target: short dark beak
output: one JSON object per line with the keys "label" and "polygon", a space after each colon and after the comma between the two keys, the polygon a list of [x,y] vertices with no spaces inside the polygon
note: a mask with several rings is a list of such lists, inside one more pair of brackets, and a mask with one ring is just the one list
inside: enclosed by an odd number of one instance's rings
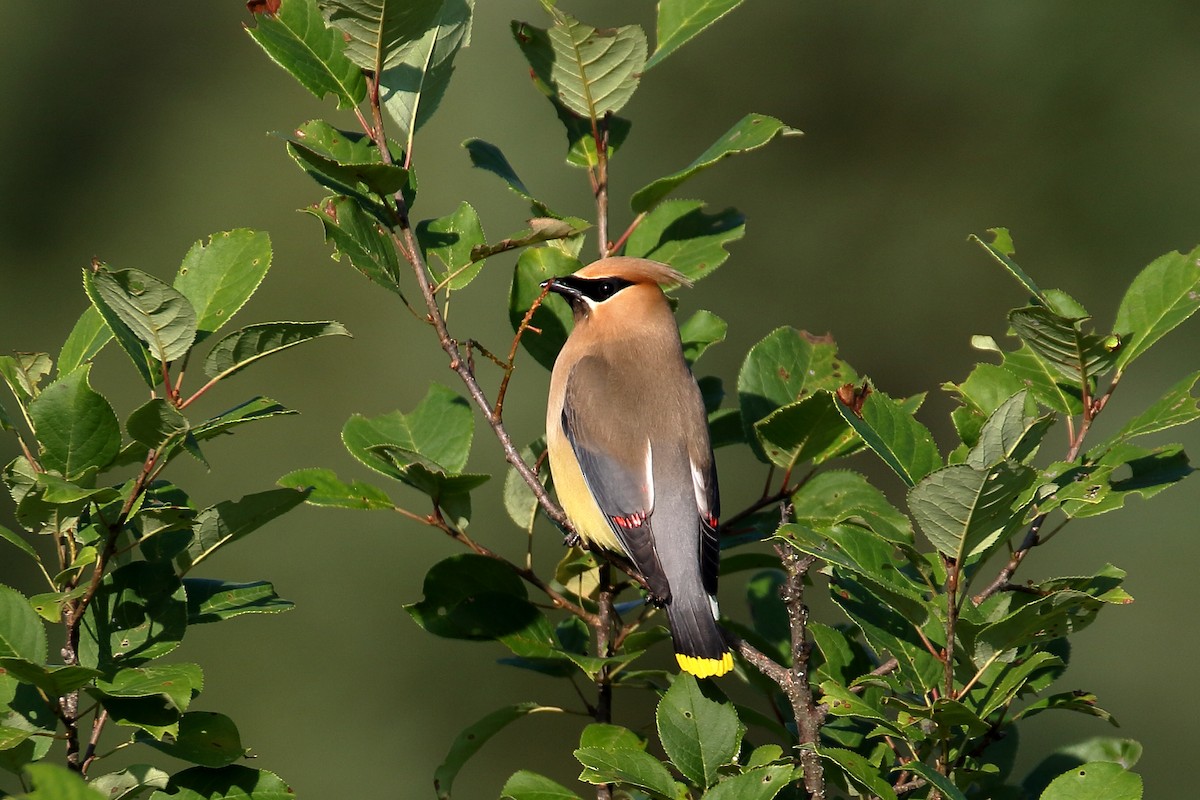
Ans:
{"label": "short dark beak", "polygon": [[540,283],[540,288],[545,289],[561,295],[571,303],[581,300],[583,296],[581,291],[569,283],[569,275],[566,278],[562,277],[549,279]]}

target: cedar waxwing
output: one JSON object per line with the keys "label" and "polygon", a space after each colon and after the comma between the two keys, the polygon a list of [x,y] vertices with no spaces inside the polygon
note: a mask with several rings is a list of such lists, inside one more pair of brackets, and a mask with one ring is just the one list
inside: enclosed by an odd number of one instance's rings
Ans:
{"label": "cedar waxwing", "polygon": [[699,677],[721,675],[733,669],[732,655],[717,624],[717,588],[719,559],[717,478],[701,393],[684,357],[675,320],[660,284],[688,284],[681,274],[662,264],[639,258],[616,257],[599,260],[569,276],[555,278],[542,284],[567,299],[574,313],[574,329],[559,354],[552,373],[547,413],[547,448],[557,496],[576,531],[585,541],[626,555],[646,581],[653,602],[666,608],[677,660],[682,669]]}

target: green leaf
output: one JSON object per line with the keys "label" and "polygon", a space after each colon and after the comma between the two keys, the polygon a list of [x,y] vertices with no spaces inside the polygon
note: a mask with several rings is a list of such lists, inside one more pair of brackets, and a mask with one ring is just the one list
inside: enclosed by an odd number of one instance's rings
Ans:
{"label": "green leaf", "polygon": [[501,791],[501,800],[581,800],[579,796],[552,780],[541,775],[526,770],[522,770],[513,774],[505,784]]}
{"label": "green leaf", "polygon": [[941,388],[954,394],[962,406],[951,411],[951,418],[961,441],[969,447],[977,443],[980,429],[989,416],[1006,400],[1026,387],[1017,376],[1000,366],[987,363],[978,363],[962,384],[944,383]]}
{"label": "green leaf", "polygon": [[768,461],[755,434],[755,424],[777,410],[821,389],[832,391],[845,384],[857,381],[857,374],[837,357],[836,343],[828,336],[819,337],[790,327],[783,327],[774,331],[751,348],[739,372],[737,388],[742,421],[746,436],[761,461]]}
{"label": "green leaf", "polygon": [[166,399],[154,398],[141,406],[132,413],[126,423],[126,429],[133,440],[142,444],[151,449],[157,448],[172,438],[181,436],[189,430],[188,420],[173,406]]}
{"label": "green leaf", "polygon": [[1026,687],[1027,682],[1046,668],[1065,666],[1063,659],[1048,652],[1039,652],[1011,664],[1004,665],[998,678],[988,689],[985,698],[978,708],[978,715],[982,718],[986,718],[996,711],[1008,707],[1013,700],[1024,691],[1029,691]]}
{"label": "green leaf", "polygon": [[[518,328],[535,299],[542,294],[541,283],[551,278],[570,274],[583,267],[578,260],[554,248],[544,247],[525,250],[517,261],[509,296],[509,318],[515,332]],[[540,330],[540,334],[529,332],[522,336],[521,343],[537,362],[547,369],[552,369],[556,357],[567,337],[572,318],[568,305],[560,298],[548,297],[532,315],[530,324]]]}
{"label": "green leaf", "polygon": [[878,768],[858,753],[846,749],[822,747],[819,751],[821,756],[841,771],[849,781],[882,800],[897,800],[896,794],[888,783],[881,776]]}
{"label": "green leaf", "polygon": [[1046,307],[1034,305],[1010,311],[1008,318],[1014,332],[1041,358],[1057,371],[1059,375],[1074,383],[1104,374],[1112,367],[1119,351],[1113,347],[1109,336],[1083,332],[1081,327],[1088,317],[1069,318],[1058,314]]}
{"label": "green leaf", "polygon": [[318,4],[329,23],[346,35],[346,56],[360,68],[378,74],[384,70],[402,63],[407,51],[418,43],[436,18],[442,6],[442,0],[319,0]]}
{"label": "green leaf", "polygon": [[894,557],[896,545],[856,525],[835,525],[815,530],[803,525],[789,524],[780,528],[779,536],[798,550],[847,571],[855,573],[875,583],[881,588],[918,602],[924,602],[926,591],[898,570],[904,564]]}
{"label": "green leaf", "polygon": [[182,585],[169,564],[135,561],[118,568],[105,576],[87,609],[80,630],[79,661],[84,666],[105,670],[112,666],[134,666],[170,652],[177,647],[185,632],[187,623],[186,597]]}
{"label": "green leaf", "polygon": [[1011,258],[1015,254],[1015,250],[1012,238],[1007,228],[1000,227],[987,229],[993,236],[993,243],[986,242],[980,237],[973,234],[968,238],[978,243],[982,248],[1015,277],[1031,296],[1044,303],[1046,299],[1042,291],[1036,284]]}
{"label": "green leaf", "polygon": [[870,484],[862,475],[851,471],[838,470],[819,473],[806,482],[792,496],[793,518],[796,522],[815,528],[825,528],[844,523],[863,525],[890,542],[911,545],[913,541],[912,525],[908,518],[891,504],[883,493]]}
{"label": "green leaf", "polygon": [[468,46],[470,41],[474,0],[445,0],[435,5],[440,7],[430,24],[419,37],[398,50],[388,67],[379,76],[381,103],[399,125],[399,138],[411,142],[413,134],[432,116],[444,95],[453,73],[453,61],[460,48]]}
{"label": "green leaf", "polygon": [[694,283],[704,278],[724,263],[728,257],[727,246],[745,236],[745,217],[735,209],[729,208],[715,214],[704,214],[702,202],[690,200],[669,200],[656,205],[633,231],[626,244],[625,254],[654,260],[669,264]]}
{"label": "green leaf", "polygon": [[966,464],[955,464],[931,473],[909,491],[908,503],[914,517],[929,540],[940,553],[959,562],[988,551],[1002,541],[1022,524],[1024,515],[1013,507],[1018,496],[1036,477],[1035,470],[1010,462],[1004,462],[987,469],[978,469]]}
{"label": "green leaf", "polygon": [[549,30],[518,21],[512,23],[513,34],[534,73],[566,108],[584,118],[598,120],[606,114],[618,112],[628,101],[637,87],[646,61],[647,47],[645,36],[640,27],[633,25],[610,29],[597,29],[582,23],[551,5],[547,7],[555,23]]}
{"label": "green leaf", "polygon": [[294,800],[296,794],[279,777],[269,771],[253,769],[239,765],[232,764],[221,768],[194,767],[175,774],[171,778],[166,795],[155,794],[151,800],[168,797],[172,800]]}
{"label": "green leaf", "polygon": [[502,179],[512,191],[530,203],[535,213],[540,216],[554,216],[548,206],[536,199],[516,172],[501,150],[495,145],[480,139],[472,138],[464,141],[462,145],[467,151],[473,166],[492,173]]}
{"label": "green leaf", "polygon": [[659,735],[665,752],[682,774],[691,782],[701,787],[709,787],[718,779],[718,768],[732,762],[736,756],[744,730],[732,706],[710,700],[702,694],[693,676],[681,674],[673,682],[658,704],[656,718]]}
{"label": "green leaf", "polygon": [[1013,716],[1013,720],[1017,721],[1031,717],[1048,710],[1063,710],[1072,711],[1099,718],[1116,726],[1118,722],[1109,711],[1097,705],[1098,700],[1097,695],[1076,690],[1049,696],[1036,700],[1023,708]]}
{"label": "green leaf", "polygon": [[196,325],[199,341],[217,331],[240,309],[256,290],[270,267],[272,256],[271,242],[268,233],[246,229],[235,229],[212,234],[206,245],[201,239],[195,242],[184,257],[174,282],[174,287],[188,299],[196,313]]}
{"label": "green leaf", "polygon": [[1127,771],[1118,764],[1100,761],[1092,762],[1073,768],[1052,781],[1040,796],[1041,800],[1141,800],[1143,793],[1142,778],[1136,774]]}
{"label": "green leaf", "polygon": [[[565,130],[568,140],[567,165],[594,170],[599,164],[599,153],[591,120],[574,113],[554,96],[553,89],[538,82],[538,88],[543,89],[554,107],[557,115]],[[607,144],[607,155],[609,159],[621,148],[632,129],[632,121],[613,115],[608,115],[597,122],[604,125]]]}
{"label": "green leaf", "polygon": [[46,756],[53,741],[51,737],[57,733],[58,719],[37,688],[33,685],[17,682],[10,677],[0,674],[0,725],[7,729],[28,732],[30,736],[6,749],[0,749],[0,768],[17,774],[27,765]]}
{"label": "green leaf", "polygon": [[[475,209],[464,201],[454,213],[436,219],[420,221],[415,231],[427,265],[436,277],[439,284],[445,282],[452,291],[464,288],[478,275],[483,265],[482,260],[475,260],[473,252],[477,248],[485,246],[484,232]],[[440,270],[436,270],[433,258],[437,259],[444,267]]]}
{"label": "green leaf", "polygon": [[367,465],[391,475],[391,467],[369,452],[371,447],[386,444],[412,453],[452,474],[459,473],[466,465],[474,429],[474,418],[469,404],[452,390],[433,383],[425,397],[411,413],[405,414],[398,411],[372,418],[354,415],[343,430],[343,440],[352,453]]}
{"label": "green leaf", "polygon": [[1104,445],[1093,450],[1109,449],[1114,444],[1127,441],[1136,437],[1158,432],[1175,426],[1189,423],[1200,418],[1200,398],[1192,394],[1192,389],[1200,379],[1200,370],[1186,377],[1173,386],[1157,401],[1143,412],[1126,423],[1114,438]]}
{"label": "green leaf", "polygon": [[41,445],[41,463],[47,468],[57,470],[70,480],[90,470],[104,468],[115,459],[120,449],[121,437],[120,425],[114,412],[104,397],[92,390],[89,383],[90,363],[58,379],[38,395],[29,405],[29,415]]}
{"label": "green leaf", "polygon": [[1059,748],[1040,762],[1022,782],[1022,787],[1030,797],[1038,795],[1057,777],[1073,768],[1081,767],[1091,762],[1109,762],[1128,770],[1133,768],[1141,757],[1143,750],[1142,745],[1135,740],[1104,737],[1096,737]]}
{"label": "green leaf", "polygon": [[92,788],[102,793],[107,800],[131,800],[139,795],[146,789],[164,789],[168,784],[170,777],[168,773],[156,767],[143,764],[135,764],[121,771],[98,776],[89,783]]}
{"label": "green leaf", "polygon": [[178,733],[161,741],[149,736],[139,735],[135,739],[175,758],[208,767],[224,767],[246,756],[237,727],[229,717],[221,713],[202,711],[189,711],[180,717]]}
{"label": "green leaf", "polygon": [[146,345],[122,319],[108,301],[99,291],[95,279],[100,270],[105,269],[99,262],[94,262],[92,266],[83,268],[83,283],[85,291],[93,306],[98,312],[122,349],[127,353],[141,377],[152,389],[162,382],[162,374],[161,367],[155,363]]}
{"label": "green leaf", "polygon": [[977,469],[986,469],[1005,460],[1024,462],[1036,451],[1047,431],[1055,420],[1053,414],[1036,419],[1026,415],[1026,410],[1031,404],[1026,391],[1022,390],[1001,404],[989,417],[980,430],[977,442],[966,457],[966,463]]}
{"label": "green leaf", "polygon": [[100,673],[95,670],[78,666],[49,667],[22,659],[4,658],[0,661],[10,676],[21,682],[37,687],[48,697],[58,697],[81,688],[92,682]]}
{"label": "green leaf", "polygon": [[927,691],[941,682],[945,671],[942,663],[929,652],[917,631],[927,622],[928,612],[916,619],[909,619],[889,604],[883,592],[865,584],[851,575],[836,573],[830,584],[830,593],[833,600],[851,619],[862,632],[865,639],[878,654],[888,653],[897,659],[899,675],[920,692]]}
{"label": "green leaf", "polygon": [[1056,411],[1074,415],[1082,412],[1081,396],[1078,381],[1073,385],[1062,382],[1059,371],[1034,352],[1027,343],[1023,343],[1019,350],[1004,353],[1003,368],[1017,378],[1023,386],[1028,388],[1041,403]]}
{"label": "green leaf", "polygon": [[48,651],[47,634],[44,626],[24,595],[6,585],[0,584],[0,657],[17,658],[36,663],[45,663]]}
{"label": "green leaf", "polygon": [[186,553],[179,556],[181,573],[185,573],[210,556],[218,549],[245,536],[305,501],[308,492],[282,488],[247,495],[237,501],[222,501],[201,511],[196,518],[192,540],[188,545]]}
{"label": "green leaf", "polygon": [[967,800],[966,796],[950,779],[938,772],[929,765],[917,760],[907,761],[902,767],[897,767],[894,771],[906,770],[920,776],[939,791],[945,800]]}
{"label": "green leaf", "polygon": [[1144,499],[1151,498],[1194,472],[1185,453],[1179,445],[1169,445],[1149,450],[1123,442],[1105,453],[1094,466],[1076,480],[1067,483],[1055,493],[1055,499],[1068,516],[1079,518],[1098,515],[1123,507],[1127,499],[1136,494]]}
{"label": "green leaf", "polygon": [[299,412],[286,408],[269,398],[258,396],[200,424],[192,429],[192,433],[199,442],[226,433],[236,426],[261,419],[285,415],[292,415]]}
{"label": "green leaf", "polygon": [[825,681],[820,684],[822,696],[822,705],[827,706],[830,714],[839,717],[849,717],[871,721],[892,735],[904,738],[906,733],[897,723],[892,721],[873,701],[862,695],[856,694],[837,681]]}
{"label": "green leaf", "polygon": [[373,282],[403,297],[400,286],[401,264],[396,248],[388,232],[377,219],[364,211],[359,202],[347,197],[328,197],[320,206],[313,206],[303,210],[322,222],[326,242],[334,245],[331,257],[338,262],[344,254],[353,267]]}
{"label": "green leaf", "polygon": [[480,261],[496,254],[547,241],[550,246],[572,257],[577,257],[581,249],[582,235],[591,225],[584,220],[574,217],[559,219],[552,217],[535,217],[528,220],[530,227],[492,244],[482,244],[472,248],[470,255],[471,261]]}
{"label": "green leaf", "polygon": [[[443,560],[431,568],[424,578],[422,601],[404,606],[406,610],[421,627],[435,635],[447,638],[486,640],[523,628],[540,614],[528,601],[524,584],[510,565],[501,561],[473,554],[461,554]],[[499,598],[521,602],[500,607],[504,601]]]}
{"label": "green leaf", "polygon": [[105,697],[133,698],[138,697],[162,697],[174,708],[181,712],[186,711],[193,697],[202,691],[204,684],[203,673],[198,665],[184,663],[121,669],[117,671],[111,680],[97,680],[95,691]]}
{"label": "green leaf", "polygon": [[848,406],[839,398],[835,397],[837,409],[843,418],[884,461],[911,487],[943,464],[929,429],[919,422],[899,403],[879,391],[871,391],[858,410]]}
{"label": "green leaf", "polygon": [[1200,247],[1187,254],[1176,252],[1166,254],[1156,259],[1136,276],[1118,307],[1114,328],[1123,343],[1116,360],[1117,372],[1122,372],[1135,360],[1163,336],[1182,323],[1200,308]]}
{"label": "green leaf", "polygon": [[681,184],[727,157],[760,148],[779,136],[800,135],[799,131],[786,125],[777,119],[762,114],[749,114],[739,121],[690,164],[679,171],[658,179],[634,193],[631,200],[631,208],[636,213],[648,212]]}
{"label": "green leaf", "polygon": [[647,71],[741,4],[742,0],[661,0],[658,4],[657,31],[657,45],[654,53],[644,67]]}
{"label": "green leaf", "polygon": [[820,389],[799,401],[782,406],[754,424],[754,432],[760,445],[770,462],[785,469],[792,469],[795,465],[809,461],[819,464],[839,455],[844,455],[862,446],[861,439],[845,421],[835,406],[836,401],[829,391]]}
{"label": "green leaf", "polygon": [[725,340],[728,327],[726,322],[714,314],[705,310],[699,310],[679,326],[680,337],[683,345],[685,359],[691,367],[709,347]]}
{"label": "green leaf", "polygon": [[210,351],[204,363],[205,374],[218,379],[230,377],[261,358],[317,338],[328,336],[351,336],[341,323],[326,321],[309,322],[275,322],[254,324],[229,334],[216,343]]}
{"label": "green leaf", "polygon": [[726,778],[716,785],[703,795],[703,800],[773,800],[791,781],[795,770],[789,765],[771,765],[749,770],[743,774]]}
{"label": "green leaf", "polygon": [[92,788],[77,774],[55,763],[30,764],[24,769],[33,786],[33,791],[23,795],[24,800],[105,800],[105,796]]}
{"label": "green leaf", "polygon": [[[505,508],[510,517],[517,525],[528,533],[532,533],[538,510],[540,506],[536,498],[524,480],[511,466],[506,475],[503,497]],[[552,485],[548,461],[545,457],[546,449],[544,438],[539,438],[521,451],[521,456],[527,465],[540,465],[537,474],[542,486],[549,491]]]}
{"label": "green leaf", "polygon": [[111,271],[101,266],[94,269],[91,280],[97,294],[138,339],[144,343],[155,362],[168,363],[181,359],[190,349],[197,336],[197,314],[186,296],[151,275],[134,269]]}
{"label": "green leaf", "polygon": [[236,583],[212,579],[184,578],[183,583],[187,595],[188,625],[215,622],[250,613],[280,613],[291,609],[295,604],[279,597],[271,583],[264,581]]}
{"label": "green leaf", "polygon": [[379,510],[394,510],[396,506],[384,491],[372,485],[355,480],[348,483],[341,481],[332,470],[319,468],[295,470],[281,477],[277,482],[282,487],[296,489],[311,489],[306,501],[309,505],[350,509]]}
{"label": "green leaf", "polygon": [[263,49],[272,60],[295,78],[298,82],[320,100],[330,93],[336,98],[339,109],[353,109],[366,98],[366,86],[361,70],[344,55],[345,41],[338,32],[328,29],[318,10],[315,0],[287,0],[280,4],[277,12],[256,15],[257,26],[246,28],[247,32]]}
{"label": "green leaf", "polygon": [[77,321],[60,351],[57,361],[57,368],[60,376],[68,374],[84,363],[90,361],[114,336],[98,310],[93,306],[88,306]]}
{"label": "green leaf", "polygon": [[642,750],[634,749],[608,749],[596,747],[581,747],[573,752],[584,768],[578,780],[594,784],[616,783],[635,787],[649,792],[652,796],[666,800],[676,800],[679,793],[678,785],[673,779],[665,766],[655,758]]}
{"label": "green leaf", "polygon": [[434,787],[440,800],[449,800],[454,780],[467,761],[490,739],[510,724],[532,713],[548,711],[562,711],[558,708],[543,706],[529,702],[525,702],[502,708],[492,712],[463,730],[455,740],[446,756],[434,772]]}
{"label": "green leaf", "polygon": [[287,142],[288,153],[304,171],[320,184],[337,193],[359,198],[365,207],[380,215],[384,214],[377,198],[387,197],[408,187],[411,177],[408,170],[394,164],[385,164],[380,153],[367,135],[338,130],[322,120],[312,120],[302,125],[291,135],[277,134]]}
{"label": "green leaf", "polygon": [[32,731],[14,728],[10,728],[5,726],[0,726],[0,751],[13,749],[23,743],[33,735]]}
{"label": "green leaf", "polygon": [[49,356],[43,353],[19,353],[14,356],[0,356],[0,376],[2,376],[22,408],[26,408],[30,400],[39,394],[39,385],[42,379],[51,372],[52,366]]}

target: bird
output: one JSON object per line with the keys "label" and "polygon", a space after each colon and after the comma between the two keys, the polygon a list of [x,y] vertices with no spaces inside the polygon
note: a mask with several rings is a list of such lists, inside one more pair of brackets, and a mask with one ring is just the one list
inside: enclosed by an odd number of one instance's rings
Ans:
{"label": "bird", "polygon": [[547,448],[553,482],[561,504],[576,533],[584,542],[625,555],[644,579],[651,603],[665,607],[677,662],[682,670],[700,678],[724,675],[733,668],[732,654],[718,625],[719,511],[718,481],[702,395],[684,356],[679,331],[662,286],[691,285],[681,272],[647,258],[604,257],[571,274],[542,282],[542,288],[562,296],[572,308],[574,325],[553,366],[547,406]]}

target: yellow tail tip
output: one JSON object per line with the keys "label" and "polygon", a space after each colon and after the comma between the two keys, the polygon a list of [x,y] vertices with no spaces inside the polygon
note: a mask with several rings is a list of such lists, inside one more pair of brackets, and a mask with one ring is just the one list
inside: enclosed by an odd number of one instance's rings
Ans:
{"label": "yellow tail tip", "polygon": [[732,670],[733,666],[732,652],[727,651],[718,659],[697,657],[676,653],[676,658],[681,669],[699,678],[721,676]]}

